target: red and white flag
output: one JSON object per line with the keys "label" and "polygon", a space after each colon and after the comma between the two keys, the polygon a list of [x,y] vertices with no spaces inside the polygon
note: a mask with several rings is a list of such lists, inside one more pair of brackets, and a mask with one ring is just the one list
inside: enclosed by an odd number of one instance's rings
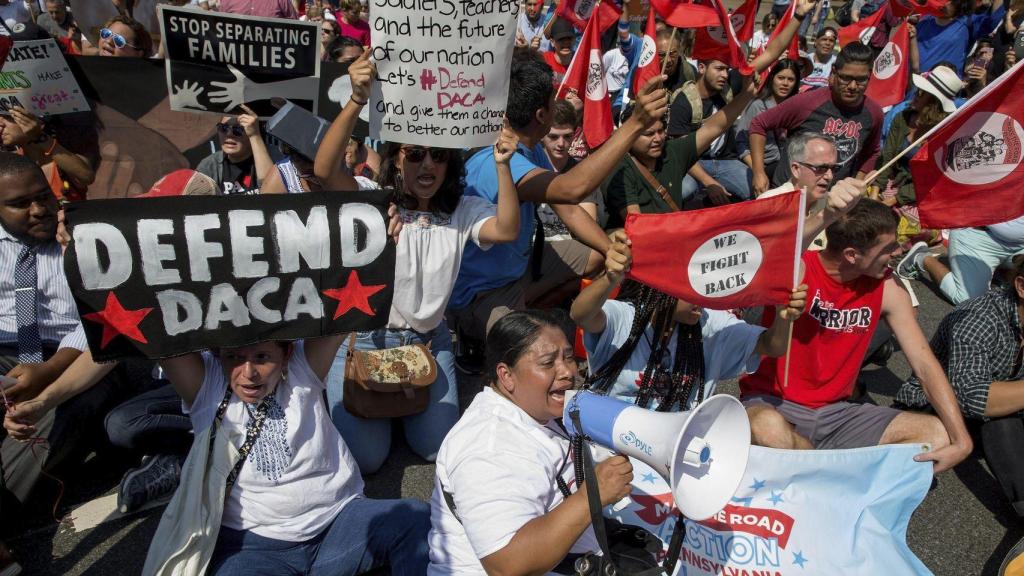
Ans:
{"label": "red and white flag", "polygon": [[579,30],[585,30],[592,14],[597,14],[599,28],[602,33],[618,21],[622,11],[613,0],[560,0],[555,15],[566,20]]}
{"label": "red and white flag", "polygon": [[650,0],[650,6],[660,15],[667,25],[678,28],[696,28],[710,26],[717,26],[719,22],[718,12],[709,4],[700,4],[685,0]]}
{"label": "red and white flag", "polygon": [[909,57],[909,31],[908,24],[904,22],[896,28],[886,45],[875,60],[873,65],[871,77],[865,94],[883,108],[890,107],[904,100],[907,90],[910,72]]}
{"label": "red and white flag", "polygon": [[948,4],[948,0],[891,0],[890,5],[894,16],[901,18],[915,14],[931,15],[939,17],[943,16],[943,7]]}
{"label": "red and white flag", "polygon": [[[787,9],[777,23],[769,38],[769,43],[777,37],[795,16],[796,1],[791,1]],[[786,57],[797,62],[800,57],[799,44],[799,33],[794,33],[787,51]],[[763,71],[761,81],[765,81],[770,71],[770,67]]]}
{"label": "red and white flag", "polygon": [[788,302],[798,268],[804,213],[804,192],[797,191],[763,199],[701,210],[664,214],[629,214],[624,227],[632,245],[633,261],[629,277],[671,296],[711,309],[727,309],[752,306],[782,304]]}
{"label": "red and white flag", "polygon": [[729,16],[723,3],[718,0],[710,0],[710,4],[716,11],[718,15],[718,21],[712,27],[701,27],[696,29],[695,41],[691,57],[697,61],[716,60],[723,62],[736,69],[744,76],[751,74],[752,68],[749,66]]}
{"label": "red and white flag", "polygon": [[578,48],[567,70],[555,97],[563,100],[570,90],[574,90],[579,98],[583,101],[582,122],[584,135],[588,146],[593,149],[604,143],[610,136],[613,130],[613,124],[610,101],[602,62],[601,33],[599,29],[599,18],[593,16],[586,27]]}
{"label": "red and white flag", "polygon": [[749,43],[753,36],[756,22],[756,15],[760,4],[760,0],[746,0],[743,4],[731,13],[730,18],[737,37],[743,43]]}
{"label": "red and white flag", "polygon": [[910,161],[922,226],[935,229],[981,226],[1007,221],[1024,215],[1024,116],[1024,61],[1020,61],[926,134],[926,141]]}
{"label": "red and white flag", "polygon": [[649,12],[640,51],[637,67],[633,73],[629,94],[638,94],[644,85],[651,79],[661,74],[661,63],[657,52],[656,39],[656,21],[653,5],[649,8]]}
{"label": "red and white flag", "polygon": [[880,25],[886,10],[884,5],[877,9],[874,13],[838,30],[838,39],[840,46],[844,46],[848,43],[858,41],[866,45],[868,45]]}

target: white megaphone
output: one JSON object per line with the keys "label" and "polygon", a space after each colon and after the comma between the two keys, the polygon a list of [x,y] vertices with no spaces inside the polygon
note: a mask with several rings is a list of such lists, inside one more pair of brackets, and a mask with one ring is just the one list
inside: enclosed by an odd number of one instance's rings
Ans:
{"label": "white megaphone", "polygon": [[[736,398],[726,395],[714,395],[689,412],[657,412],[609,397],[584,391],[566,393],[563,424],[571,435],[582,433],[598,444],[644,462],[658,472],[670,485],[676,506],[688,519],[701,520],[711,517],[722,509],[730,500],[739,486],[746,468],[750,444],[750,427],[745,409]],[[581,430],[577,430],[570,413],[578,409]]]}

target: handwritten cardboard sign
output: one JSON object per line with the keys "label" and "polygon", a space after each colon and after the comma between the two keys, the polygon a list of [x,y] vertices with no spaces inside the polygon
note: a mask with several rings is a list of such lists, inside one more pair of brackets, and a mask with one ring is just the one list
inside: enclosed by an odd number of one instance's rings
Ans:
{"label": "handwritten cardboard sign", "polygon": [[377,63],[377,78],[372,87],[370,102],[370,137],[399,142],[453,148],[477,147],[492,144],[501,129],[508,93],[509,75],[519,4],[516,0],[371,0],[372,59]]}
{"label": "handwritten cardboard sign", "polygon": [[88,111],[90,107],[55,41],[49,39],[15,42],[0,73],[0,110],[6,111],[13,107],[19,106],[38,116],[43,117],[69,113]]}

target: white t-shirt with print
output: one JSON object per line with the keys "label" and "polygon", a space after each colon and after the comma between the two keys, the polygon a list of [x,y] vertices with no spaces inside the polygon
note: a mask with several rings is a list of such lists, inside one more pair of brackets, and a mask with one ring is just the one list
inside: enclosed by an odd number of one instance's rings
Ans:
{"label": "white t-shirt with print", "polygon": [[[513,403],[488,387],[478,394],[462,417],[445,438],[437,457],[435,483],[431,500],[430,563],[427,574],[486,574],[479,560],[504,548],[526,523],[551,511],[564,500],[555,482],[559,472],[571,490],[575,491],[573,463],[568,457],[569,441],[552,421],[546,426],[539,423]],[[600,549],[592,530],[588,528],[572,547],[570,553],[583,553]],[[455,514],[446,502],[445,493],[449,494],[455,506]]]}
{"label": "white t-shirt with print", "polygon": [[[345,505],[362,494],[363,484],[358,468],[347,447],[331,420],[322,400],[325,384],[314,374],[306,359],[302,341],[295,343],[288,367],[288,377],[277,386],[261,433],[226,500],[222,525],[238,530],[247,530],[264,537],[295,542],[309,540],[326,528]],[[206,351],[203,355],[205,374],[203,384],[192,405],[188,408],[194,429],[197,435],[212,424],[228,383],[218,358]],[[222,420],[222,427],[238,438],[239,448],[244,439],[247,425],[256,410],[255,404],[248,406],[233,393]]]}
{"label": "white t-shirt with print", "polygon": [[812,63],[812,72],[806,77],[802,79],[802,84],[806,86],[819,87],[824,87],[828,86],[828,80],[833,66],[837,58],[836,54],[832,54],[830,58],[824,63],[818,61],[816,54],[812,52],[808,57]]}
{"label": "white t-shirt with print", "polygon": [[[700,322],[703,341],[703,350],[705,369],[705,397],[713,395],[716,380],[733,378],[755,372],[759,366],[760,355],[753,352],[758,339],[765,328],[749,324],[724,311],[702,309]],[[590,373],[594,373],[609,360],[614,352],[621,348],[628,338],[635,314],[634,305],[614,300],[609,300],[601,307],[607,319],[605,330],[598,334],[584,332],[583,341],[588,354]],[[653,332],[651,326],[647,326],[631,356],[623,368],[609,394],[630,403],[635,401],[638,390],[637,384],[651,355]],[[674,361],[678,330],[671,337],[665,359],[666,367],[670,369]],[[691,408],[699,389],[695,385],[687,404]],[[656,407],[656,400],[649,408]]]}
{"label": "white t-shirt with print", "polygon": [[403,226],[397,242],[394,293],[389,319],[389,328],[410,328],[419,332],[429,332],[441,323],[458,274],[464,248],[469,239],[486,251],[490,244],[480,244],[479,233],[485,221],[495,216],[497,207],[483,198],[472,196],[463,196],[452,215],[400,209]]}

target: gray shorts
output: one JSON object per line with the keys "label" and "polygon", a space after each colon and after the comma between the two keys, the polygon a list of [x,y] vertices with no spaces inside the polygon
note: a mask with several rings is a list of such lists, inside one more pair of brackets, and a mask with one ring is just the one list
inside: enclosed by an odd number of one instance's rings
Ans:
{"label": "gray shorts", "polygon": [[867,404],[840,402],[814,409],[770,395],[756,395],[741,399],[742,403],[748,408],[760,405],[768,405],[775,409],[788,422],[794,426],[796,432],[805,438],[817,449],[836,449],[855,448],[878,445],[888,424],[901,412],[893,408]]}

